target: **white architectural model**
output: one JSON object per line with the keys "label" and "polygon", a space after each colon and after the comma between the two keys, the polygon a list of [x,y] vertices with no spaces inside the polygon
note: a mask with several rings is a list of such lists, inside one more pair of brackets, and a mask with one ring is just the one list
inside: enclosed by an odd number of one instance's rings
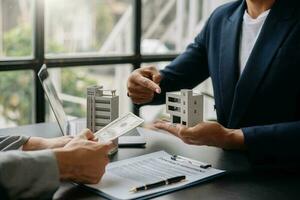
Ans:
{"label": "white architectural model", "polygon": [[194,126],[200,122],[204,121],[204,95],[202,94],[196,94],[191,90],[184,89],[178,92],[168,92],[166,95],[166,107],[167,113],[171,114],[171,119],[172,123],[177,123],[188,126],[189,127]]}
{"label": "white architectural model", "polygon": [[[102,86],[91,86],[87,88],[87,128],[89,128],[94,133],[101,129],[105,126],[119,117],[119,96],[116,95],[116,91],[114,90],[104,90]],[[112,155],[117,152],[118,148],[118,139],[114,139],[116,140],[112,141],[115,146],[115,148],[111,149],[108,154]]]}
{"label": "white architectural model", "polygon": [[115,95],[116,90],[104,90],[102,86],[91,86],[87,88],[87,128],[89,128],[92,132],[96,132],[111,122],[119,117],[119,97]]}

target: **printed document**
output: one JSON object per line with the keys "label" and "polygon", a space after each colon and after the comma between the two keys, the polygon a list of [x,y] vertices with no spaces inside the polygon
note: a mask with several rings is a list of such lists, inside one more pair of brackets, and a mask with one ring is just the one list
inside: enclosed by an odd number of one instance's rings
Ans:
{"label": "printed document", "polygon": [[[170,159],[173,156],[164,151],[159,151],[154,153],[111,163],[107,166],[105,174],[99,184],[91,185],[85,185],[89,188],[103,196],[113,199],[125,199],[148,198],[156,196],[196,184],[220,175],[224,173],[224,171],[210,167],[206,169],[201,168],[188,162],[183,162]],[[147,190],[134,193],[129,191],[132,188],[141,186],[181,175],[186,176],[186,180],[182,182]]]}

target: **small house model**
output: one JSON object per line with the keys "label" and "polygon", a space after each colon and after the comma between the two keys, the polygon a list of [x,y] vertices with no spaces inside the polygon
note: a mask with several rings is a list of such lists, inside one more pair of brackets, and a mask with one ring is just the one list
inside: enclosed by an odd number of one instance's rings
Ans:
{"label": "small house model", "polygon": [[116,91],[114,90],[104,90],[102,86],[91,86],[87,88],[87,128],[89,128],[92,132],[96,132],[101,129],[108,124],[119,117],[119,96],[116,95]]}
{"label": "small house model", "polygon": [[[119,96],[116,95],[116,90],[104,90],[102,86],[91,86],[87,88],[87,128],[89,128],[94,133],[101,129],[119,117]],[[108,153],[109,157],[115,154],[118,150],[118,139],[116,139],[112,141],[115,146],[115,147],[111,149]]]}
{"label": "small house model", "polygon": [[192,92],[194,91],[186,89],[176,92],[168,92],[166,95],[166,111],[171,115],[171,119],[172,123],[178,123],[190,127],[194,126],[200,122],[204,121],[204,110],[203,112],[204,106],[204,95],[202,94],[197,94]]}

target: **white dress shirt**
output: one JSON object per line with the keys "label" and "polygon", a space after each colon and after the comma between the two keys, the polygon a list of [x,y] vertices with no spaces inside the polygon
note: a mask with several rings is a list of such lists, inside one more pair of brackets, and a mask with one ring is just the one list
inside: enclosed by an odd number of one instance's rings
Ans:
{"label": "white dress shirt", "polygon": [[253,19],[248,13],[246,9],[243,18],[242,30],[241,35],[240,48],[239,61],[240,71],[240,75],[241,75],[247,63],[249,57],[255,44],[258,37],[265,21],[270,11],[271,10],[268,10],[262,13],[255,19]]}

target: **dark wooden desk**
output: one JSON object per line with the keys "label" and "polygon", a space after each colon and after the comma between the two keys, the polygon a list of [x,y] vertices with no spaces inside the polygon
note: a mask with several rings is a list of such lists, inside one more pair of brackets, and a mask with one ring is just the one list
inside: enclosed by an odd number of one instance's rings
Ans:
{"label": "dark wooden desk", "polygon": [[[186,145],[176,138],[165,134],[151,132],[146,135],[147,141],[146,149],[119,149],[118,153],[114,156],[113,161],[120,160],[160,150],[164,150],[173,154],[178,154],[211,163],[214,167],[227,170],[228,174],[220,178],[189,188],[166,195],[156,198],[167,200],[183,199],[187,200],[191,199],[208,200],[224,199],[233,200],[241,199],[246,200],[265,200],[270,199],[274,200],[291,199],[299,199],[300,179],[300,175],[295,173],[271,170],[255,171],[251,168],[245,156],[237,152],[228,152],[220,149],[208,147],[202,147]],[[34,136],[38,136],[51,137],[60,136],[60,132],[57,125],[52,123],[38,124],[9,129],[4,129],[0,130],[0,135],[13,134],[24,134]],[[94,200],[102,198],[90,192],[81,189],[69,183],[62,183],[59,189],[54,195],[54,199],[83,199]]]}

